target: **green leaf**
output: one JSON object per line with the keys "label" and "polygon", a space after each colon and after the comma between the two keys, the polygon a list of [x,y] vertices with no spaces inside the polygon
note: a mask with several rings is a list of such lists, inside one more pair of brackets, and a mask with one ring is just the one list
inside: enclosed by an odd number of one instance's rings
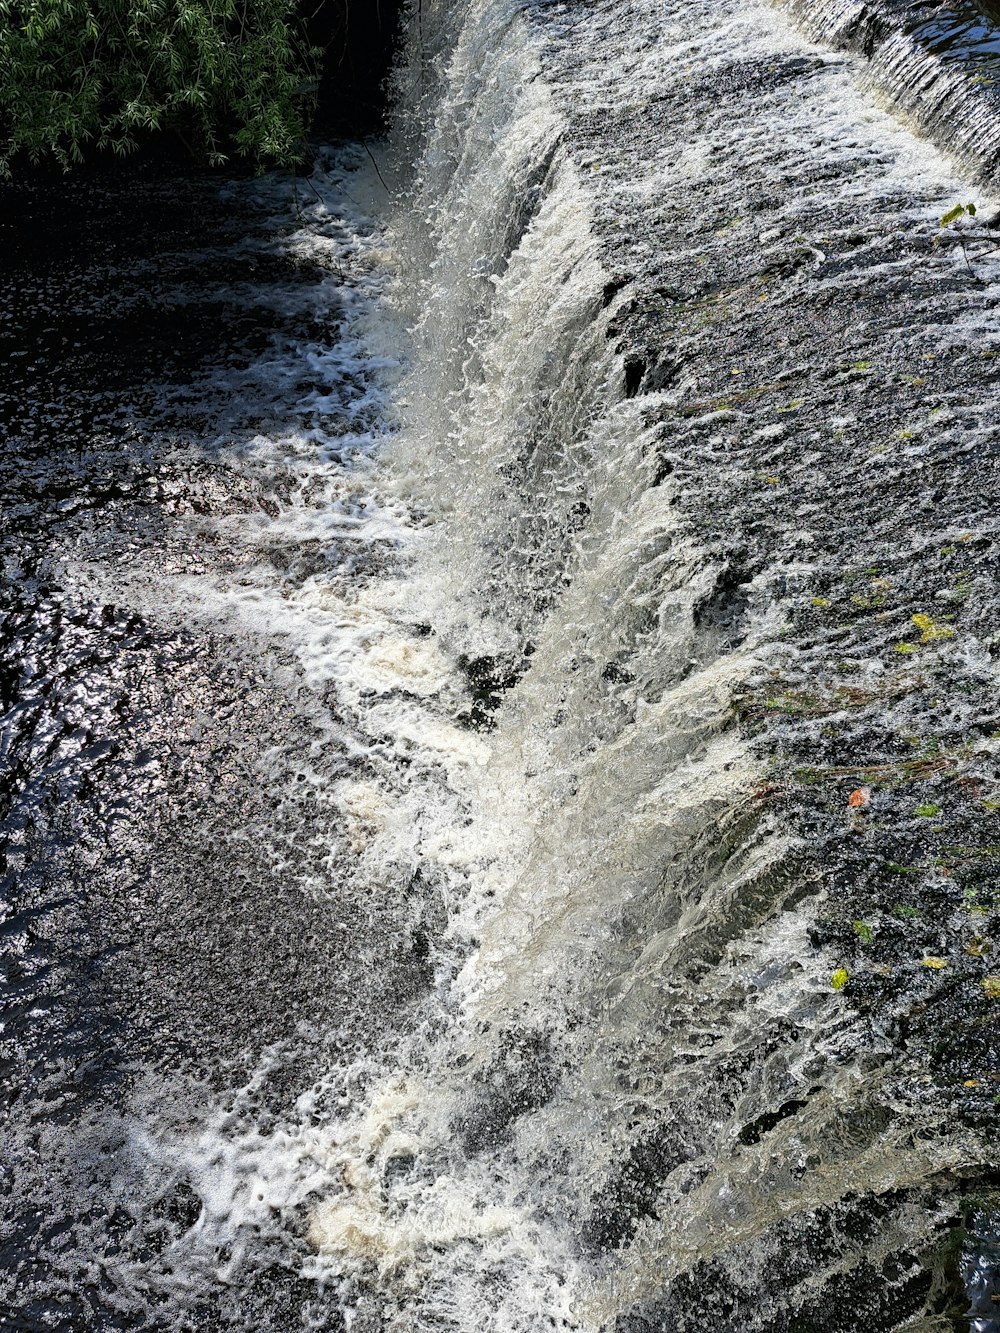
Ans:
{"label": "green leaf", "polygon": [[871,927],[865,922],[861,920],[853,920],[852,925],[855,932],[864,944],[869,944],[873,943],[874,937],[874,933]]}
{"label": "green leaf", "polygon": [[843,968],[839,968],[832,973],[831,982],[831,986],[836,991],[841,991],[849,980],[849,974],[847,970]]}
{"label": "green leaf", "polygon": [[965,214],[966,210],[964,205],[960,204],[956,204],[941,217],[940,224],[943,227],[947,227]]}
{"label": "green leaf", "polygon": [[259,165],[289,165],[301,156],[316,91],[316,60],[292,0],[156,0],[26,0],[22,3],[0,0],[0,175],[9,174],[9,163],[22,154],[33,162],[48,154],[65,166],[82,158],[84,146],[123,154],[138,145],[129,128],[178,130],[201,158],[216,158],[230,144]]}

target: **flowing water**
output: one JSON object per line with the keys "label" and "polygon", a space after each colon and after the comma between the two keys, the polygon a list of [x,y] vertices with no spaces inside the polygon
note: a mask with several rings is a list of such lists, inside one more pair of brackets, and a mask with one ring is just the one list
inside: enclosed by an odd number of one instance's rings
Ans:
{"label": "flowing water", "polygon": [[951,157],[879,106],[901,98],[822,17],[723,0],[516,4],[515,0],[424,0],[409,22],[388,143],[322,153],[310,182],[113,177],[19,194],[5,300],[5,926],[5,1328],[410,1331],[999,1330],[997,962],[996,422],[1000,275],[985,140],[933,98],[917,121]]}

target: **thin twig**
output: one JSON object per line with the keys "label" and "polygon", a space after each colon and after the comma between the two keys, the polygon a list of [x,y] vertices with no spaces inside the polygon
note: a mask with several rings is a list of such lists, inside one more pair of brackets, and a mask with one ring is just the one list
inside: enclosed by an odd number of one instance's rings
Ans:
{"label": "thin twig", "polygon": [[973,270],[967,251],[965,237],[960,233],[956,233],[958,238],[964,261],[971,278],[980,285],[984,285],[984,280]]}
{"label": "thin twig", "polygon": [[387,194],[391,195],[391,191],[383,178],[379,169],[378,164],[367,142],[363,136],[359,136],[360,140],[374,167],[377,176]]}

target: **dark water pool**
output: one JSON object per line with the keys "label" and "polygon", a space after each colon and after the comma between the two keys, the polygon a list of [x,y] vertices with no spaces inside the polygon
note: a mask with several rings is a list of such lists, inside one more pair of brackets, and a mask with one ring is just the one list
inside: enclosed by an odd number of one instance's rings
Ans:
{"label": "dark water pool", "polygon": [[[369,376],[356,355],[337,358],[352,300],[350,271],[365,225],[344,223],[314,188],[290,180],[236,181],[153,169],[3,187],[0,418],[3,436],[0,616],[3,876],[2,1253],[0,1323],[5,1329],[224,1328],[284,1331],[308,1322],[318,1291],[296,1275],[304,1243],[290,1234],[269,1250],[265,1215],[254,1215],[255,1257],[247,1268],[231,1226],[220,1240],[185,1167],[142,1147],[144,1133],[176,1135],[216,1113],[259,1139],[322,1069],[360,1060],[426,983],[417,929],[338,888],[336,857],[341,817],[321,792],[359,764],[335,689],[308,682],[286,639],[218,615],[187,616],[182,588],[220,605],[250,587],[281,602],[307,579],[384,563],[390,556],[302,528],[327,505],[339,434],[373,429]],[[326,444],[326,472],[309,471],[318,431]],[[332,159],[319,191],[344,184]],[[232,1187],[215,1220],[234,1208]]]}

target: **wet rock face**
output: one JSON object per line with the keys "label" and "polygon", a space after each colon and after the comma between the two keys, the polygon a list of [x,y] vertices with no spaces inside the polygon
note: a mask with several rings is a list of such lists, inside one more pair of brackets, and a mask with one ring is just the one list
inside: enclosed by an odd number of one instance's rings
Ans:
{"label": "wet rock face", "polygon": [[[915,159],[903,132],[871,110],[859,121],[850,65],[800,45],[757,16],[759,56],[737,56],[739,17],[726,9],[670,11],[639,4],[539,9],[535,20],[548,45],[544,64],[566,118],[568,149],[590,185],[612,283],[610,336],[624,359],[624,394],[638,397],[659,439],[657,476],[691,531],[725,571],[714,622],[730,634],[742,604],[772,627],[755,651],[760,666],[735,699],[735,722],[768,760],[767,779],[757,794],[767,823],[804,840],[822,888],[812,943],[838,969],[845,1009],[844,1049],[869,1057],[879,1071],[873,1105],[891,1103],[900,1123],[930,1121],[959,1138],[971,1132],[968,1179],[986,1171],[997,1126],[1000,939],[997,705],[998,438],[995,407],[1000,381],[1000,275],[993,234],[978,212],[956,228],[940,221],[965,189],[928,150]],[[887,1271],[857,1280],[872,1327],[891,1327],[872,1288],[897,1286]],[[838,1328],[832,1287],[826,1304],[803,1327]],[[662,1308],[647,1327],[672,1327],[689,1296]],[[616,98],[613,81],[627,80],[633,97]],[[910,1297],[918,1308],[928,1285],[915,1282]],[[598,44],[605,54],[602,70],[588,58]]]}

